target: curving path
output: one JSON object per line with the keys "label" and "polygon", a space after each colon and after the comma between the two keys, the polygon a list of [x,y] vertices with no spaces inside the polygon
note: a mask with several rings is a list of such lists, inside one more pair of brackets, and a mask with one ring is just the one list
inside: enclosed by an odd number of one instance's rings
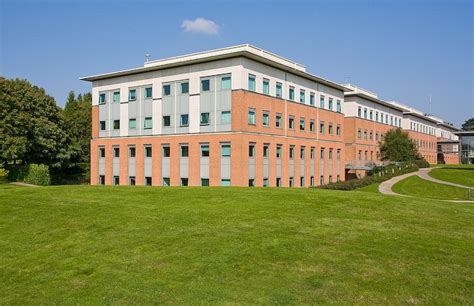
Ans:
{"label": "curving path", "polygon": [[[381,183],[378,188],[379,192],[386,195],[407,196],[393,192],[392,189],[393,185],[406,178],[412,176],[417,175],[422,179],[436,183],[453,186],[468,189],[471,187],[444,181],[436,179],[432,177],[428,174],[431,170],[437,168],[421,168],[416,172],[409,173],[394,177],[388,180]],[[452,200],[444,200],[442,201],[457,202],[466,202],[471,203],[474,201]]]}

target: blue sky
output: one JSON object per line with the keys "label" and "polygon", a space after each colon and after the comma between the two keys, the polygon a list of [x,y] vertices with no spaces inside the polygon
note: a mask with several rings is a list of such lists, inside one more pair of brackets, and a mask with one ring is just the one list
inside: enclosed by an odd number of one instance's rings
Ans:
{"label": "blue sky", "polygon": [[[304,64],[309,72],[340,83],[349,82],[378,93],[382,99],[396,100],[428,112],[429,93],[432,95],[432,113],[458,125],[468,118],[474,116],[474,85],[473,72],[474,58],[473,35],[474,1],[450,0],[446,1],[262,1],[119,1],[0,0],[0,74],[9,78],[25,78],[42,87],[55,98],[59,105],[64,105],[68,91],[73,90],[77,93],[90,91],[90,84],[77,79],[83,76],[142,66],[146,52],[154,59],[245,43],[249,43]],[[191,23],[187,31],[182,26],[185,20],[192,21],[200,17],[213,22],[210,33],[189,31],[197,24]],[[207,23],[201,24],[200,30],[209,30]]]}

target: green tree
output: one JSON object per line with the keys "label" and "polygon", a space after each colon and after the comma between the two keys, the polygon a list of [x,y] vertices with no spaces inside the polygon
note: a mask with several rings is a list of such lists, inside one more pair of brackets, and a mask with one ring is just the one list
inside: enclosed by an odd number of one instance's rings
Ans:
{"label": "green tree", "polygon": [[58,168],[70,159],[70,144],[61,109],[57,106],[54,99],[46,94],[45,90],[31,84],[26,80],[15,79],[11,80],[0,78],[0,162],[5,165],[22,163],[27,164],[31,163],[44,164]]}
{"label": "green tree", "polygon": [[462,130],[466,131],[470,131],[474,130],[474,118],[471,118],[467,120],[462,124]]}
{"label": "green tree", "polygon": [[403,131],[399,128],[388,131],[385,136],[384,140],[380,144],[380,151],[382,160],[393,161],[393,162],[410,161],[423,159],[419,153],[413,140],[409,138],[408,132]]}
{"label": "green tree", "polygon": [[83,95],[79,94],[76,99],[74,92],[72,90],[69,94],[64,110],[64,115],[68,133],[71,138],[72,148],[71,152],[73,152],[72,161],[75,162],[85,162],[89,161],[90,151],[91,127],[91,114],[92,96],[89,92]]}

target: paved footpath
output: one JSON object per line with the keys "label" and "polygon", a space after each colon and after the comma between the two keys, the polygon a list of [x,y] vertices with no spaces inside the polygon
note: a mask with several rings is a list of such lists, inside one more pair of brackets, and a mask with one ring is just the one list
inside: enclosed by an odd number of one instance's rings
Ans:
{"label": "paved footpath", "polygon": [[[432,177],[428,174],[431,170],[437,168],[421,168],[416,172],[409,173],[394,177],[388,180],[381,183],[378,188],[379,192],[387,195],[406,196],[406,195],[399,194],[392,191],[393,185],[406,178],[411,176],[418,175],[420,178],[437,183],[447,185],[468,189],[471,188],[470,187],[453,183],[440,180],[436,179]],[[442,201],[457,202],[461,202],[459,203],[465,202],[472,203],[472,201],[454,200],[444,200]]]}

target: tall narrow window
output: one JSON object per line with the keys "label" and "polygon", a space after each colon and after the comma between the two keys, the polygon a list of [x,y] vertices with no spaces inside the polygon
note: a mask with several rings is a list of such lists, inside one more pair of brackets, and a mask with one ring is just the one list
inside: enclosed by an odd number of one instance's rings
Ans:
{"label": "tall narrow window", "polygon": [[101,158],[105,158],[105,149],[104,147],[100,147],[99,150],[99,157]]}
{"label": "tall narrow window", "polygon": [[333,109],[333,98],[329,98],[328,103],[328,109],[332,111]]}
{"label": "tall narrow window", "polygon": [[253,143],[249,144],[249,157],[253,158],[254,156],[255,158],[255,145],[256,144]]}
{"label": "tall narrow window", "polygon": [[106,129],[106,121],[100,121],[100,129],[101,131],[105,131]]}
{"label": "tall narrow window", "polygon": [[281,128],[282,118],[281,114],[276,114],[275,123],[277,128]]}
{"label": "tall narrow window", "polygon": [[262,87],[263,85],[263,94],[268,95],[270,94],[269,89],[270,85],[270,81],[268,79],[264,79],[263,82]]}
{"label": "tall narrow window", "polygon": [[152,97],[152,87],[149,87],[145,88],[144,92],[145,94],[145,99],[151,99]]}
{"label": "tall narrow window", "polygon": [[263,156],[264,158],[268,158],[269,156],[269,144],[264,144],[263,149]]}
{"label": "tall narrow window", "polygon": [[113,102],[116,103],[120,103],[120,91],[115,91],[113,94]]}
{"label": "tall narrow window", "polygon": [[333,135],[333,124],[331,123],[329,123],[328,128],[328,133],[329,135]]}
{"label": "tall narrow window", "polygon": [[282,84],[280,83],[276,83],[276,97],[281,98],[282,98]]}
{"label": "tall narrow window", "polygon": [[254,91],[256,90],[255,77],[256,79],[255,75],[250,75],[249,73],[248,80],[248,90],[250,91]]}
{"label": "tall narrow window", "polygon": [[99,104],[102,105],[106,103],[106,95],[105,93],[101,93],[100,95],[99,93]]}
{"label": "tall narrow window", "polygon": [[188,94],[189,92],[189,84],[188,82],[184,82],[182,83],[181,84],[181,94]]}
{"label": "tall narrow window", "polygon": [[150,145],[146,145],[145,148],[145,157],[147,158],[151,158],[152,156],[152,147]]}
{"label": "tall narrow window", "polygon": [[189,115],[187,114],[181,114],[180,117],[180,126],[183,126],[184,127],[189,125]]}
{"label": "tall narrow window", "polygon": [[358,107],[358,117],[361,117],[362,115],[362,111],[361,107]]}
{"label": "tall narrow window", "polygon": [[129,156],[130,158],[134,158],[136,155],[136,150],[134,146],[130,146],[129,149]]}
{"label": "tall narrow window", "polygon": [[268,112],[264,112],[262,118],[262,122],[263,126],[268,127],[269,125],[269,114]]}
{"label": "tall narrow window", "polygon": [[210,89],[210,80],[208,79],[204,79],[202,80],[201,81],[201,91],[209,91]]}
{"label": "tall narrow window", "polygon": [[116,130],[120,129],[120,120],[114,120],[113,122],[113,126],[114,130]]}
{"label": "tall narrow window", "polygon": [[221,89],[223,90],[227,90],[231,89],[231,77],[229,76],[224,76],[223,78],[222,76],[221,83]]}
{"label": "tall narrow window", "polygon": [[300,131],[304,131],[305,129],[305,120],[304,118],[300,118],[300,123],[299,127]]}
{"label": "tall narrow window", "polygon": [[289,117],[288,128],[290,129],[294,129],[294,117],[292,116]]}
{"label": "tall narrow window", "polygon": [[162,157],[166,158],[170,157],[170,146],[168,145],[163,145],[162,148]]}
{"label": "tall narrow window", "polygon": [[129,121],[129,129],[136,129],[136,119],[134,118],[130,118]]}
{"label": "tall narrow window", "polygon": [[305,92],[304,90],[300,90],[300,103],[305,103]]}
{"label": "tall narrow window", "polygon": [[309,125],[310,132],[315,132],[315,122],[314,120],[310,120],[310,127]]}
{"label": "tall narrow window", "polygon": [[290,146],[289,151],[289,159],[294,159],[294,146]]}
{"label": "tall narrow window", "polygon": [[337,110],[335,110],[339,113],[343,112],[342,111],[341,100],[337,100],[337,106],[336,104]]}
{"label": "tall narrow window", "polygon": [[281,158],[281,155],[282,145],[278,144],[280,145],[277,145],[276,152],[276,158],[279,159]]}
{"label": "tall narrow window", "polygon": [[256,123],[255,116],[255,110],[253,109],[249,109],[248,112],[248,124],[253,125],[257,124]]}
{"label": "tall narrow window", "polygon": [[201,113],[200,118],[200,125],[209,125],[209,112],[204,112],[206,113]]}
{"label": "tall narrow window", "polygon": [[290,87],[289,90],[289,100],[290,100],[294,101],[295,99],[295,92],[294,87]]}
{"label": "tall narrow window", "polygon": [[310,105],[313,106],[315,105],[315,95],[316,94],[312,93],[310,95]]}
{"label": "tall narrow window", "polygon": [[324,122],[320,122],[320,134],[324,134],[325,132],[325,123]]}
{"label": "tall narrow window", "polygon": [[171,125],[170,118],[171,120],[170,116],[163,116],[163,126],[166,127],[170,127]]}
{"label": "tall narrow window", "polygon": [[129,101],[135,101],[137,97],[136,96],[136,89],[130,89],[129,92]]}
{"label": "tall narrow window", "polygon": [[320,97],[320,108],[324,108],[325,106],[325,98],[322,94]]}

